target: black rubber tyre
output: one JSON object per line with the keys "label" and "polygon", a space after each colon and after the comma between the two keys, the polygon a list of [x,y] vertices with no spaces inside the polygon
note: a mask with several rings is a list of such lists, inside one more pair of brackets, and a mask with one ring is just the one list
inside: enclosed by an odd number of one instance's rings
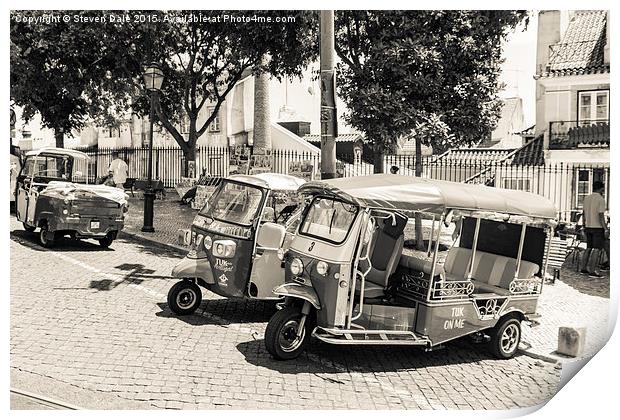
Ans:
{"label": "black rubber tyre", "polygon": [[23,226],[25,231],[32,233],[33,232],[36,230],[36,226],[32,226],[27,224],[24,222],[23,221]]}
{"label": "black rubber tyre", "polygon": [[56,239],[56,236],[54,232],[50,232],[48,228],[47,224],[45,224],[41,226],[41,227],[39,235],[39,241],[42,246],[46,248],[50,248],[54,247]]}
{"label": "black rubber tyre", "polygon": [[518,349],[521,338],[521,324],[520,320],[514,317],[510,317],[500,321],[496,327],[491,330],[491,339],[489,343],[489,350],[494,356],[500,359],[508,359],[514,356]]}
{"label": "black rubber tyre", "polygon": [[200,305],[202,300],[202,294],[199,286],[192,282],[187,280],[183,280],[176,283],[170,290],[168,294],[167,301],[169,307],[176,315],[188,315],[194,313]]}
{"label": "black rubber tyre", "polygon": [[265,333],[265,345],[268,352],[277,360],[289,360],[297,358],[307,346],[310,340],[311,335],[310,322],[308,322],[309,316],[307,317],[301,337],[297,337],[297,331],[302,315],[301,310],[296,307],[286,307],[281,310],[277,311],[271,318],[267,325]]}
{"label": "black rubber tyre", "polygon": [[114,239],[111,236],[107,236],[105,237],[97,240],[102,248],[108,248],[112,244]]}

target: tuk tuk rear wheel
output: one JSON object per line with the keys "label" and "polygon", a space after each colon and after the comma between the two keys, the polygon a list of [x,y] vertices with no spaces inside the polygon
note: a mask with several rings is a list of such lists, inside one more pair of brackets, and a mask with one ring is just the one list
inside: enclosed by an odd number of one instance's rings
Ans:
{"label": "tuk tuk rear wheel", "polygon": [[521,338],[521,324],[519,319],[510,317],[499,322],[501,323],[493,329],[491,334],[490,347],[491,353],[498,358],[503,359],[507,359],[512,358],[518,349]]}
{"label": "tuk tuk rear wheel", "polygon": [[303,351],[309,343],[311,333],[310,328],[310,323],[307,316],[302,332],[298,335],[300,323],[303,315],[299,307],[286,307],[274,314],[267,325],[265,333],[265,346],[269,353],[277,360],[289,360],[297,358]]}
{"label": "tuk tuk rear wheel", "polygon": [[104,248],[108,248],[112,243],[114,239],[110,236],[109,235],[102,238],[98,239],[98,241],[101,247]]}
{"label": "tuk tuk rear wheel", "polygon": [[200,305],[202,300],[202,294],[199,286],[192,282],[187,280],[183,280],[176,283],[170,290],[168,294],[167,301],[169,307],[176,315],[188,315],[194,313]]}
{"label": "tuk tuk rear wheel", "polygon": [[27,224],[24,222],[23,221],[23,226],[25,230],[26,231],[31,233],[35,231],[36,230],[36,226],[32,226]]}
{"label": "tuk tuk rear wheel", "polygon": [[49,231],[47,224],[43,224],[45,225],[41,226],[39,237],[39,241],[42,246],[46,248],[52,248],[55,244],[55,242],[56,236],[54,232]]}

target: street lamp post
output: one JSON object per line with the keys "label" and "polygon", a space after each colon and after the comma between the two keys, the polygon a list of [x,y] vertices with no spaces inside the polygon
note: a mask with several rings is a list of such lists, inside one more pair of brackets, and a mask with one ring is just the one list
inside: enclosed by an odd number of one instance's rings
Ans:
{"label": "street lamp post", "polygon": [[153,190],[152,181],[152,166],[153,132],[153,125],[155,113],[155,99],[161,88],[164,78],[163,70],[155,63],[151,63],[145,70],[143,75],[146,88],[150,93],[149,138],[148,169],[148,179],[144,194],[144,218],[142,232],[154,232],[153,221],[153,210],[155,194]]}

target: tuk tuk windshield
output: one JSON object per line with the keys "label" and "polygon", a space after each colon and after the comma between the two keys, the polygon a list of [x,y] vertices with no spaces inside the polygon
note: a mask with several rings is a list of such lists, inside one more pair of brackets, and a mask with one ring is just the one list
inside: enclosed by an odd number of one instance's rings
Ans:
{"label": "tuk tuk windshield", "polygon": [[213,195],[209,200],[208,205],[204,207],[199,214],[203,216],[210,217],[222,221],[247,226],[251,225],[257,216],[261,203],[263,197],[263,193],[261,189],[244,184],[239,184],[231,182],[225,182]]}
{"label": "tuk tuk windshield", "polygon": [[316,197],[310,205],[301,224],[299,232],[304,235],[319,238],[337,244],[344,242],[358,212],[358,207],[335,199],[322,197]]}
{"label": "tuk tuk windshield", "polygon": [[39,155],[41,156],[27,158],[23,169],[22,174],[26,176],[31,176],[37,178],[45,178],[49,180],[67,181],[71,181],[72,163],[71,158],[64,156],[55,156]]}

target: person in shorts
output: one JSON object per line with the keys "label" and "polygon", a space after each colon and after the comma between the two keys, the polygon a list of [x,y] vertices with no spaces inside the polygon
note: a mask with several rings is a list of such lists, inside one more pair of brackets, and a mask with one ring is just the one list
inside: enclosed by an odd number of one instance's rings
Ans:
{"label": "person in shorts", "polygon": [[603,248],[610,256],[608,246],[609,230],[605,216],[606,204],[603,194],[605,190],[605,185],[599,181],[593,182],[593,193],[584,198],[583,207],[583,221],[585,229],[587,248],[584,254],[582,261],[581,273],[598,278],[603,277],[597,270],[597,265],[600,260]]}

